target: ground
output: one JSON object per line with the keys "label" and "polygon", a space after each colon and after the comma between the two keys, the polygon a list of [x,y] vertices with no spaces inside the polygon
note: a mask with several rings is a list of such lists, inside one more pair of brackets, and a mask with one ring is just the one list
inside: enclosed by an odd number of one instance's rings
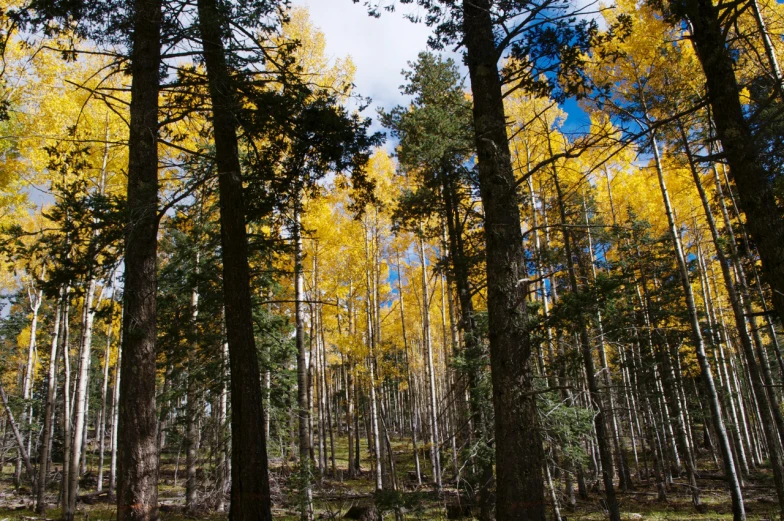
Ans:
{"label": "ground", "polygon": [[[654,483],[635,480],[636,490],[618,494],[623,520],[683,521],[690,520],[732,520],[728,491],[716,472],[705,462],[703,476],[699,482],[706,511],[700,515],[693,508],[683,479],[677,480],[669,492],[665,503],[657,500]],[[414,466],[410,444],[402,440],[394,443],[398,478],[403,490],[397,498],[405,504],[404,520],[434,520],[447,519],[447,508],[459,502],[454,484],[446,485],[441,497],[429,486],[418,486],[407,477]],[[374,480],[363,464],[363,476],[353,480],[341,479],[342,471],[335,477],[325,477],[314,490],[316,519],[341,519],[352,505],[369,505],[373,503]],[[182,507],[184,499],[184,468],[177,468],[177,454],[167,452],[162,456],[161,478],[159,494],[162,507],[161,521],[183,521],[197,519],[216,521],[226,519],[228,514],[207,509],[194,513],[184,513]],[[43,518],[34,513],[32,499],[26,486],[16,490],[13,485],[13,467],[6,464],[0,479],[0,521],[38,521],[60,519],[60,509],[52,507]],[[771,477],[767,468],[756,472],[746,480],[744,491],[748,520],[753,521],[780,519]],[[288,492],[291,467],[285,465],[273,446],[271,452],[271,483],[274,501],[273,515],[276,520],[298,520],[295,500]],[[580,501],[574,511],[561,506],[562,521],[605,519],[598,492],[594,492],[588,501]],[[93,504],[80,503],[77,517],[89,521],[112,521],[116,518],[113,506],[103,497]],[[345,439],[337,440],[336,446],[345,449],[336,451],[337,469],[346,468]],[[48,495],[52,506],[57,502],[55,486]],[[82,494],[88,495],[92,492],[88,475]],[[422,456],[421,461],[424,471],[428,469],[429,461]],[[388,511],[383,518],[394,519],[394,512]],[[93,473],[96,465],[91,459],[88,466]],[[204,489],[199,497],[207,498],[210,492]],[[387,497],[387,503],[396,499]],[[555,519],[550,509],[550,518]]]}

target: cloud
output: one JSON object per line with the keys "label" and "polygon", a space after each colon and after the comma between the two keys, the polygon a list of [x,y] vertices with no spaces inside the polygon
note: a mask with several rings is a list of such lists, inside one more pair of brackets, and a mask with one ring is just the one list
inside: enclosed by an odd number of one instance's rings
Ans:
{"label": "cloud", "polygon": [[425,24],[415,24],[404,18],[405,9],[411,6],[400,6],[396,12],[383,12],[380,18],[370,17],[361,2],[356,4],[351,0],[293,0],[294,5],[308,7],[313,25],[325,34],[327,52],[330,57],[339,58],[350,56],[356,67],[355,85],[358,95],[372,98],[372,105],[365,112],[367,116],[375,116],[376,106],[388,109],[405,102],[398,88],[403,82],[401,71],[408,68],[407,62],[416,60],[417,54],[427,48],[427,39],[431,31]]}

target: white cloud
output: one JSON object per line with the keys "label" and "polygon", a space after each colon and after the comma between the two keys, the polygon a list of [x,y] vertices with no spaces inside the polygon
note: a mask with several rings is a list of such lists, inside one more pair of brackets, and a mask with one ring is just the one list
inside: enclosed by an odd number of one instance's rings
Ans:
{"label": "white cloud", "polygon": [[367,116],[375,116],[376,107],[390,108],[405,102],[398,88],[404,82],[400,71],[408,68],[407,62],[416,60],[417,54],[427,48],[427,39],[431,31],[425,24],[416,24],[404,18],[405,9],[411,6],[400,6],[396,12],[383,12],[380,18],[370,17],[361,2],[356,4],[351,0],[294,0],[292,4],[307,7],[313,24],[325,34],[327,52],[330,57],[339,58],[350,56],[356,67],[355,85],[358,95],[372,98],[372,105],[365,112]]}

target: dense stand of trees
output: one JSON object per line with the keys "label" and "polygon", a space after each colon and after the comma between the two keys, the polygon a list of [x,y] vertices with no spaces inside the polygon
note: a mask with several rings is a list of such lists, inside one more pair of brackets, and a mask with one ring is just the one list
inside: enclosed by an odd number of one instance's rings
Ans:
{"label": "dense stand of trees", "polygon": [[[406,104],[378,114],[391,139],[389,149],[355,108],[365,102],[352,88],[352,61],[328,59],[324,39],[303,10],[273,0],[172,2],[165,0],[89,3],[42,0],[3,6],[0,214],[2,256],[0,472],[31,492],[40,515],[57,503],[65,519],[74,519],[83,503],[106,496],[116,501],[118,520],[156,521],[165,507],[225,511],[235,521],[265,520],[288,513],[305,520],[333,514],[329,484],[341,481],[373,491],[374,507],[399,519],[438,503],[485,520],[550,519],[586,504],[619,521],[629,492],[648,486],[659,501],[684,495],[697,513],[707,511],[704,488],[717,481],[736,521],[745,519],[751,485],[769,483],[779,511],[784,514],[784,358],[779,340],[784,312],[784,192],[782,188],[782,10],[776,2],[624,1],[595,13],[562,0],[516,1],[412,2],[433,30],[432,49],[459,48],[466,68],[433,52],[422,52],[403,74]],[[371,13],[384,20],[386,4],[367,3]],[[173,498],[158,493],[164,482],[180,494]],[[430,504],[410,489],[433,491]]]}

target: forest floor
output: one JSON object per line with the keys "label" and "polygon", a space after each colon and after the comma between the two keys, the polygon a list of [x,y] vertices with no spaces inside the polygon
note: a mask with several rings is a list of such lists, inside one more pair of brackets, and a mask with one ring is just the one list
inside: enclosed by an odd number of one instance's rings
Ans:
{"label": "forest floor", "polygon": [[[654,481],[634,479],[636,489],[618,494],[623,520],[683,521],[690,520],[732,520],[728,490],[712,462],[705,461],[700,482],[705,511],[698,514],[692,506],[685,479],[677,479],[668,491],[667,502],[658,501]],[[444,483],[444,492],[439,496],[431,485],[419,485],[409,477],[414,468],[414,458],[408,442],[394,442],[398,480],[402,492],[396,498],[404,504],[404,519],[410,520],[472,519],[453,515],[460,501],[454,483]],[[341,469],[345,469],[347,460],[345,439],[336,440],[336,476],[326,475],[314,489],[315,519],[342,519],[352,506],[369,506],[374,504],[374,480],[367,466],[370,460],[363,461],[363,474],[355,479],[343,479]],[[206,487],[200,490],[200,501],[205,503],[204,509],[190,513],[184,512],[184,455],[178,460],[177,454],[167,452],[162,456],[159,495],[162,521],[217,521],[226,519],[227,514],[209,509],[210,497],[215,495]],[[6,465],[0,477],[0,521],[42,521],[59,519],[61,511],[55,507],[59,483],[54,483],[49,492],[50,508],[44,517],[33,512],[34,501],[27,487],[15,488],[13,482],[13,466]],[[766,468],[754,473],[745,480],[744,495],[749,521],[780,519],[771,474]],[[274,504],[273,515],[276,520],[298,520],[296,501],[289,492],[292,467],[285,464],[274,448],[270,451],[271,485]],[[84,481],[76,520],[93,521],[112,521],[117,518],[114,506],[107,497],[94,495],[95,462],[90,461],[87,477]],[[561,505],[562,521],[598,521],[606,518],[601,506],[601,494],[595,486],[588,500],[579,500],[575,509]],[[429,461],[423,455],[420,459],[425,475],[429,467]],[[384,513],[384,519],[394,519],[394,513],[390,510]],[[555,519],[548,503],[548,518]],[[209,481],[200,475],[200,482]],[[446,461],[443,468],[451,468]]]}

